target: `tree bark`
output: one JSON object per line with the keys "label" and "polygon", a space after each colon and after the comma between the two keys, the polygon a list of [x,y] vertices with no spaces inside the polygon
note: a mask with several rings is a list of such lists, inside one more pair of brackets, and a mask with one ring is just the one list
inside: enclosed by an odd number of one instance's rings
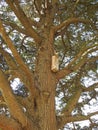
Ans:
{"label": "tree bark", "polygon": [[53,51],[51,49],[51,44],[49,40],[47,38],[47,40],[43,42],[40,49],[39,50],[38,55],[38,59],[36,67],[35,76],[35,85],[39,91],[39,95],[35,100],[35,107],[36,115],[39,120],[39,130],[57,130],[56,125],[55,107],[55,90],[56,84],[55,75],[51,70],[51,60],[53,53]]}

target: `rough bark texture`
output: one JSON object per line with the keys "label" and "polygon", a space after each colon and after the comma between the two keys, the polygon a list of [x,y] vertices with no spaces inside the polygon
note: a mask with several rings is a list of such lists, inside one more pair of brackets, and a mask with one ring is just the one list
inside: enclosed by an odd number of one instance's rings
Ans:
{"label": "rough bark texture", "polygon": [[40,94],[37,100],[37,104],[38,103],[36,107],[39,107],[37,108],[39,117],[41,119],[40,122],[40,129],[43,130],[43,129],[45,130],[49,130],[51,129],[56,130],[56,125],[53,124],[56,124],[55,109],[55,90],[56,84],[55,79],[52,73],[50,67],[51,69],[51,51],[49,47],[47,46],[49,45],[47,41],[46,43],[43,44],[46,46],[42,46],[41,50],[39,52],[39,57],[40,57],[38,62],[37,65],[37,74],[38,82],[38,86],[35,87],[38,87]]}

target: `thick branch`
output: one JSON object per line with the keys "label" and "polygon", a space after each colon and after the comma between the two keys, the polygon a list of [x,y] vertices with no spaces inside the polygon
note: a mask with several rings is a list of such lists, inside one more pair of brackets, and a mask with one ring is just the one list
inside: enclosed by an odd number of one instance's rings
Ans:
{"label": "thick branch", "polygon": [[7,52],[1,48],[0,49],[0,54],[1,52],[3,56],[6,61],[9,68],[9,70],[5,71],[5,75],[6,74],[10,76],[8,79],[8,81],[13,80],[15,78],[19,78],[25,85],[29,90],[27,79],[25,75],[25,71],[24,73],[17,64],[12,56]]}
{"label": "thick branch", "polygon": [[5,77],[5,76],[1,70],[0,71],[0,89],[4,98],[4,99],[7,104],[7,106],[8,106],[11,113],[13,117],[21,123],[23,127],[27,125],[27,121],[26,117],[23,112],[15,98],[12,93],[11,90],[9,83],[8,83],[6,78]]}
{"label": "thick branch", "polygon": [[14,70],[17,69],[17,65],[15,61],[11,55],[0,47],[0,53],[2,54],[8,65],[10,70]]}
{"label": "thick branch", "polygon": [[13,80],[15,78],[20,78],[21,82],[22,81],[27,87],[28,85],[24,78],[25,77],[23,73],[20,71],[18,66],[17,65],[17,64],[13,58],[9,53],[4,50],[0,48],[0,52],[3,56],[5,60],[6,61],[9,68],[9,70],[5,71],[5,74],[10,76],[8,79],[8,81]]}
{"label": "thick branch", "polygon": [[25,114],[23,111],[22,107],[20,105],[17,101],[13,94],[10,86],[3,72],[0,70],[0,91],[2,92],[2,96],[3,96],[6,103],[12,116],[17,121],[15,122],[19,122],[19,124],[21,124],[23,128],[26,127],[28,127],[28,129],[32,128],[33,130],[34,126],[32,125],[34,125],[31,121]]}
{"label": "thick branch", "polygon": [[[71,73],[72,72],[76,71],[77,70],[87,62],[92,62],[92,59],[87,60],[89,59],[87,59],[87,54],[97,50],[98,48],[97,49],[98,45],[96,44],[89,47],[85,47],[85,45],[81,50],[69,64],[63,69],[56,73],[57,80],[58,79],[63,78],[65,76]],[[97,60],[96,57],[95,60]],[[76,63],[77,61],[77,65]]]}
{"label": "thick branch", "polygon": [[30,36],[32,35],[28,35],[27,31],[25,29],[21,28],[16,24],[9,21],[3,21],[4,24],[8,26],[13,27],[11,28],[21,33],[27,35],[25,36]]}
{"label": "thick branch", "polygon": [[57,32],[57,31],[67,27],[69,25],[73,23],[83,23],[88,24],[86,23],[90,24],[94,26],[92,22],[89,20],[87,20],[79,18],[70,18],[66,20],[59,25],[54,27],[55,32]]}
{"label": "thick branch", "polygon": [[1,21],[0,22],[0,33],[2,37],[6,43],[8,47],[9,47],[12,52],[13,55],[15,59],[17,64],[18,64],[18,66],[22,73],[22,71],[26,74],[22,76],[26,77],[25,81],[26,79],[26,82],[28,82],[28,86],[27,86],[29,89],[31,93],[35,95],[36,93],[36,87],[35,89],[33,82],[34,84],[33,80],[33,76],[31,72],[30,71],[21,58],[19,54],[13,44],[10,38],[7,36],[4,28]]}
{"label": "thick branch", "polygon": [[82,89],[78,86],[76,87],[76,91],[73,95],[69,100],[67,104],[61,113],[66,116],[67,115],[71,115],[72,109],[73,111],[78,101],[81,94]]}
{"label": "thick branch", "polygon": [[14,12],[22,24],[25,28],[28,34],[28,35],[33,36],[31,37],[35,39],[34,40],[38,43],[42,42],[41,41],[41,38],[40,37],[32,27],[31,23],[30,22],[23,11],[20,7],[18,3],[18,1],[14,1],[14,2],[7,0],[6,1],[10,7]]}

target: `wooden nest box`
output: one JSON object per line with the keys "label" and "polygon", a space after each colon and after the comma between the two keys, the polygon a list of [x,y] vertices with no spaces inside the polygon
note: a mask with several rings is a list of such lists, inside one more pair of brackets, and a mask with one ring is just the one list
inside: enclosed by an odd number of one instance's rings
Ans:
{"label": "wooden nest box", "polygon": [[57,72],[59,69],[59,60],[58,53],[55,53],[52,57],[52,62],[51,69],[53,72]]}

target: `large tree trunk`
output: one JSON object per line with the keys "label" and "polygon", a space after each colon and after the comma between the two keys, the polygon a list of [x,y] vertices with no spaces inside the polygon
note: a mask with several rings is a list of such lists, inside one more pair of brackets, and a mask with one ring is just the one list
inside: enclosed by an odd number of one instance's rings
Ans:
{"label": "large tree trunk", "polygon": [[35,85],[39,91],[39,95],[35,100],[35,111],[37,118],[39,122],[39,130],[57,130],[56,125],[55,108],[55,91],[56,83],[54,75],[51,71],[51,59],[53,52],[51,49],[51,45],[49,40],[48,42],[48,38],[43,44],[42,42],[40,49],[39,47],[38,58],[35,74]]}

